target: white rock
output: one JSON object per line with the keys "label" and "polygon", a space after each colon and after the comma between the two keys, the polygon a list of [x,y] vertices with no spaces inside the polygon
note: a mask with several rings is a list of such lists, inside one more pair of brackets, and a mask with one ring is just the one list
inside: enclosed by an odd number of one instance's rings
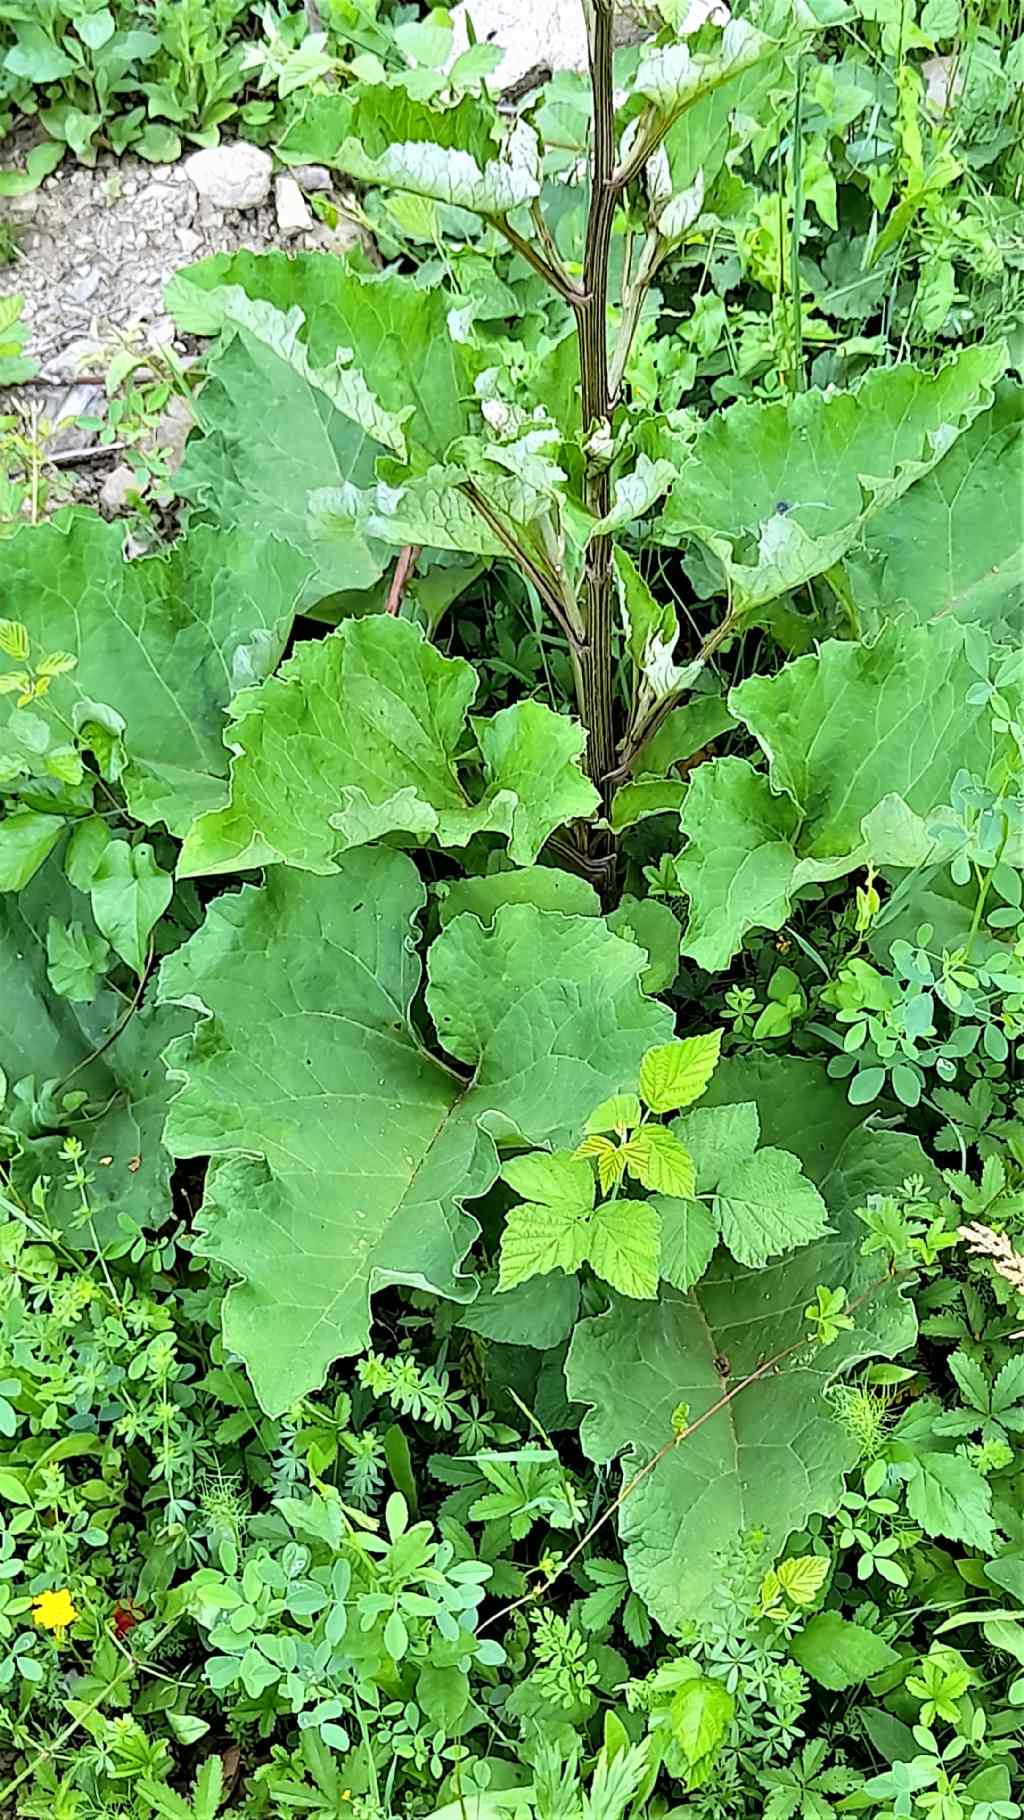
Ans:
{"label": "white rock", "polygon": [[148,450],[159,450],[164,456],[171,472],[175,471],[182,460],[188,436],[196,421],[189,401],[179,394],[174,394],[171,398],[154,429],[144,440],[144,447]]}
{"label": "white rock", "polygon": [[957,59],[949,55],[934,55],[921,64],[921,73],[926,83],[926,98],[929,108],[937,114],[945,113],[953,100],[957,99],[963,87],[963,74]]}
{"label": "white rock", "polygon": [[68,295],[75,303],[85,303],[95,294],[101,282],[101,274],[98,268],[94,266],[88,266],[69,288]]}
{"label": "white rock", "polygon": [[202,244],[202,236],[187,226],[180,226],[175,229],[175,238],[181,250],[186,256],[196,252]]}
{"label": "white rock", "polygon": [[275,210],[278,230],[282,237],[289,238],[308,231],[312,224],[312,218],[304,200],[301,189],[293,176],[279,174],[274,181]]}
{"label": "white rock", "polygon": [[314,164],[303,164],[290,167],[290,174],[305,193],[329,191],[332,186],[331,172],[325,166]]}
{"label": "white rock", "polygon": [[[543,4],[530,6],[522,0],[461,0],[450,9],[454,31],[453,58],[469,47],[467,16],[472,19],[476,41],[499,45],[504,53],[502,61],[488,79],[488,86],[499,91],[511,88],[537,66],[584,71],[588,65],[587,35],[582,0],[543,0]],[[647,34],[638,21],[638,9],[624,0],[616,7],[616,40],[636,42]],[[699,6],[717,11],[712,0],[693,0]],[[687,20],[682,30],[694,29]]]}
{"label": "white rock", "polygon": [[103,482],[99,495],[102,506],[112,514],[124,509],[131,494],[139,491],[141,483],[133,469],[126,464],[122,463],[115,467]]}
{"label": "white rock", "polygon": [[241,141],[203,149],[192,154],[186,159],[184,167],[201,197],[219,209],[247,209],[259,207],[266,201],[269,194],[273,162],[270,154],[261,148]]}

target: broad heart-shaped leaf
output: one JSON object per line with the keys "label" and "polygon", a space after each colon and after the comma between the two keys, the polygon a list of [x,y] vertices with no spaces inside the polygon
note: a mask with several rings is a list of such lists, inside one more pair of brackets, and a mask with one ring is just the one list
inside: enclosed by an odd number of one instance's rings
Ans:
{"label": "broad heart-shaped leaf", "polygon": [[[663,1288],[657,1307],[616,1302],[608,1314],[578,1324],[565,1369],[569,1396],[591,1406],[580,1433],[588,1457],[604,1464],[621,1454],[624,1481],[671,1436],[673,1412],[682,1400],[696,1419],[761,1363],[802,1336],[804,1308],[820,1283],[846,1285],[853,1302],[879,1277],[877,1262],[859,1254],[863,1228],[853,1214],[869,1193],[890,1190],[916,1169],[939,1181],[915,1139],[853,1127],[842,1089],[812,1063],[725,1062],[709,1090],[718,1104],[756,1101],[765,1138],[800,1155],[831,1210],[833,1233],[765,1269],[748,1270],[719,1254],[691,1294]],[[823,1394],[831,1376],[866,1356],[895,1354],[914,1342],[915,1316],[896,1288],[879,1288],[856,1310],[856,1328],[824,1351],[792,1355],[773,1373],[747,1388],[670,1454],[623,1503],[618,1517],[631,1582],[665,1630],[676,1633],[702,1612],[721,1577],[721,1554],[754,1528],[764,1529],[768,1549],[774,1551],[813,1513],[834,1510],[857,1449]]]}
{"label": "broad heart-shaped leaf", "polygon": [[97,927],[118,954],[141,979],[146,971],[150,933],[171,902],[174,881],[157,864],[151,848],[146,842],[132,846],[125,840],[111,840],[100,857],[91,884],[92,908]]}
{"label": "broad heart-shaped leaf", "polygon": [[306,559],[302,606],[308,610],[333,595],[367,590],[381,577],[392,551],[371,539],[354,519],[324,535],[309,508],[310,494],[325,487],[366,486],[373,480],[374,445],[288,362],[241,331],[208,356],[206,380],[194,403],[201,434],[191,435],[175,482],[181,494],[215,522],[261,542],[271,530],[286,538]]}
{"label": "broad heart-shaped leaf", "polygon": [[863,845],[862,821],[890,793],[900,797],[920,815],[945,802],[958,770],[985,773],[993,754],[990,718],[983,704],[967,700],[978,673],[967,651],[978,652],[980,639],[949,620],[928,627],[901,624],[885,628],[873,645],[829,640],[818,652],[785,665],[771,678],[751,677],[730,693],[730,708],[745,722],[768,756],[771,787],[787,795],[800,813],[799,854],[813,861],[849,858]]}
{"label": "broad heart-shaped leaf", "polygon": [[[4,1116],[16,1124],[23,1148],[11,1167],[13,1186],[25,1197],[40,1174],[51,1177],[46,1218],[77,1246],[90,1251],[118,1236],[118,1216],[123,1213],[144,1229],[158,1228],[170,1211],[169,1182],[171,1159],[160,1144],[169,1093],[160,1050],[189,1023],[186,1014],[175,1008],[156,1010],[148,999],[126,1021],[124,997],[103,987],[88,1003],[57,996],[50,982],[47,937],[55,917],[98,940],[88,898],[68,885],[55,854],[21,894],[0,897],[0,1068],[12,1085],[30,1076],[35,1085],[24,1100],[12,1093]],[[60,1157],[61,1132],[72,1132],[84,1145],[95,1236],[88,1223],[79,1224],[80,1194],[64,1185],[69,1166]],[[69,1117],[62,1114],[61,1093],[78,1089],[89,1095],[85,1105]],[[43,1092],[49,1081],[66,1083],[55,1095]]]}
{"label": "broad heart-shaped leaf", "polygon": [[872,520],[940,461],[958,437],[992,401],[993,387],[1006,365],[1005,350],[979,346],[965,350],[935,375],[900,366],[873,371],[853,392],[829,394],[810,390],[784,402],[736,404],[712,417],[679,451],[680,473],[659,522],[664,541],[699,540],[721,566],[723,581],[740,609],[762,606],[841,561]]}
{"label": "broad heart-shaped leaf", "polygon": [[[330,369],[340,350],[351,350],[350,370],[361,373],[383,410],[401,423],[401,432],[416,468],[444,455],[450,444],[479,421],[472,406],[475,379],[488,362],[484,354],[452,338],[447,325],[452,297],[440,287],[421,287],[394,272],[367,277],[353,271],[329,254],[238,253],[213,256],[177,275],[167,290],[167,303],[180,327],[194,333],[212,334],[224,325],[224,300],[216,295],[225,287],[241,289],[249,299],[282,312],[302,311],[295,349],[306,349],[313,372]],[[291,436],[281,435],[281,446],[287,451]],[[320,485],[330,485],[332,477],[325,473]]]}
{"label": "broad heart-shaped leaf", "polygon": [[689,917],[681,948],[710,973],[727,967],[745,935],[751,928],[779,929],[789,913],[797,860],[793,844],[798,824],[797,811],[787,799],[774,796],[767,777],[741,758],[727,757],[695,767],[680,821],[688,844],[675,866],[679,883],[689,900]]}
{"label": "broad heart-shaped leaf", "polygon": [[488,215],[501,215],[539,196],[541,187],[539,145],[532,127],[518,119],[498,143],[496,111],[469,97],[446,109],[433,109],[399,89],[381,84],[352,87],[344,96],[314,96],[277,146],[278,154],[287,162],[322,162],[364,182],[402,190]]}
{"label": "broad heart-shaped leaf", "polygon": [[633,80],[632,91],[650,101],[662,115],[675,116],[767,59],[777,56],[781,46],[744,20],[730,19],[713,50],[706,54],[694,54],[685,40],[645,50]]}
{"label": "broad heart-shaped leaf", "polygon": [[0,615],[26,622],[37,654],[64,651],[76,656],[76,668],[54,678],[47,699],[71,726],[95,718],[98,703],[123,721],[128,763],[121,780],[132,815],[148,824],[164,821],[172,832],[183,834],[194,816],[221,798],[229,762],[222,738],[225,709],[238,688],[261,679],[280,657],[305,578],[306,564],[299,552],[282,542],[198,527],[163,555],[123,560],[123,527],[77,509],[38,526],[25,526],[0,545]]}
{"label": "broad heart-shaped leaf", "polygon": [[310,518],[318,537],[347,540],[354,527],[362,537],[395,545],[415,544],[480,556],[508,556],[509,542],[494,526],[500,522],[517,541],[530,543],[530,527],[549,501],[519,475],[494,471],[485,488],[488,515],[483,516],[467,493],[472,477],[466,467],[455,464],[434,464],[423,473],[409,477],[399,472],[366,491],[350,486],[324,488],[310,497]]}
{"label": "broad heart-shaped leaf", "polygon": [[[779,929],[790,914],[794,895],[805,883],[835,879],[868,862],[883,830],[866,822],[890,794],[918,815],[946,802],[959,769],[986,774],[993,752],[991,721],[985,705],[967,700],[978,674],[968,654],[969,639],[977,652],[979,635],[949,620],[926,626],[903,624],[885,627],[873,645],[830,640],[816,653],[787,664],[773,678],[750,678],[730,693],[730,707],[755,735],[771,761],[767,777],[739,758],[718,759],[695,769],[680,821],[689,842],[675,869],[691,906],[682,950],[711,972],[726,967],[750,928]],[[872,729],[866,749],[863,728]],[[893,853],[877,855],[894,863]]]}
{"label": "broad heart-shaped leaf", "polygon": [[263,1407],[278,1414],[321,1382],[331,1362],[366,1345],[370,1295],[388,1282],[412,1283],[462,1301],[471,1298],[472,1280],[458,1273],[477,1229],[460,1204],[484,1192],[497,1174],[496,1135],[531,1144],[565,1144],[597,1100],[634,1079],[642,1051],[667,1034],[671,1014],[642,995],[637,984],[644,953],[611,934],[599,919],[556,916],[523,904],[503,907],[488,930],[472,915],[455,918],[430,949],[428,1005],[443,1047],[473,1072],[469,1081],[426,1052],[410,1020],[421,968],[409,936],[426,894],[410,859],[381,847],[344,855],[335,876],[314,879],[275,867],[265,885],[215,899],[199,932],[161,968],[160,996],[198,1010],[197,1028],[170,1051],[167,1063],[183,1086],[171,1109],[164,1140],[173,1155],[213,1157],[203,1211],[203,1249],[242,1279],[227,1298],[225,1342],[245,1359]]}
{"label": "broad heart-shaped leaf", "polygon": [[324,365],[314,365],[306,340],[300,337],[306,321],[298,304],[282,311],[261,297],[250,297],[241,285],[224,284],[205,294],[205,306],[217,330],[244,333],[251,342],[279,358],[301,381],[324,396],[328,403],[377,443],[405,461],[407,448],[403,425],[415,408],[411,403],[398,412],[388,411],[372,393],[361,369],[351,365],[352,349],[338,346]]}
{"label": "broad heart-shaped leaf", "polygon": [[1024,518],[1020,506],[1020,488],[1006,481],[1020,472],[1024,431],[1024,384],[1000,383],[994,404],[973,423],[935,469],[867,527],[863,542],[847,558],[858,610],[864,614],[872,607],[885,616],[908,615],[921,622],[952,614],[962,622],[981,622],[998,634],[1018,632],[1024,607]]}
{"label": "broad heart-shaped leaf", "polygon": [[327,637],[302,644],[276,677],[236,698],[229,738],[234,751],[229,804],[201,816],[187,836],[179,867],[183,875],[231,871],[282,861],[325,874],[333,869],[333,855],[396,830],[460,847],[479,831],[504,833],[514,861],[527,866],[557,824],[592,812],[598,796],[577,765],[586,738],[578,724],[529,699],[474,724],[486,782],[479,801],[470,796],[457,776],[456,755],[467,739],[466,716],[478,683],[471,664],[441,655],[412,623],[385,614],[344,623]]}

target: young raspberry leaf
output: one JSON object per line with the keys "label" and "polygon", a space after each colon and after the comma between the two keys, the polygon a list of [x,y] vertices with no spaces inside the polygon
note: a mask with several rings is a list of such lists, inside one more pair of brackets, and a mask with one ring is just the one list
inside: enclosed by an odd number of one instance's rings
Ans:
{"label": "young raspberry leaf", "polygon": [[622,1295],[635,1299],[654,1299],[657,1293],[660,1246],[660,1221],[656,1210],[648,1203],[629,1200],[607,1202],[591,1216],[587,1244],[587,1256],[596,1274]]}
{"label": "young raspberry leaf", "polygon": [[615,1131],[624,1133],[637,1127],[641,1120],[641,1108],[638,1096],[634,1093],[619,1093],[599,1103],[588,1119],[585,1127],[588,1134],[600,1134]]}
{"label": "young raspberry leaf", "polygon": [[507,1216],[500,1246],[498,1290],[506,1291],[533,1277],[558,1269],[573,1274],[587,1258],[587,1213],[567,1203],[551,1206],[528,1202],[511,1209]]}
{"label": "young raspberry leaf", "polygon": [[803,1607],[813,1604],[829,1572],[829,1560],[827,1556],[804,1555],[783,1561],[774,1571],[780,1587],[795,1605]]}
{"label": "young raspberry leaf", "polygon": [[620,1153],[630,1174],[639,1179],[643,1186],[653,1191],[683,1198],[693,1197],[696,1187],[696,1176],[693,1158],[675,1135],[665,1127],[650,1124],[635,1134],[622,1148]]}
{"label": "young raspberry leaf", "polygon": [[598,1178],[602,1192],[606,1194],[622,1178],[626,1165],[626,1148],[618,1148],[607,1136],[593,1135],[584,1139],[574,1154],[580,1158],[595,1158],[597,1163]]}
{"label": "young raspberry leaf", "polygon": [[509,1212],[500,1242],[498,1291],[508,1290],[536,1275],[560,1269],[571,1275],[585,1261],[587,1222],[594,1203],[594,1177],[587,1163],[563,1152],[538,1152],[510,1160],[501,1170],[502,1178],[518,1192],[530,1198]]}
{"label": "young raspberry leaf", "polygon": [[752,1268],[761,1268],[771,1259],[819,1238],[829,1230],[828,1211],[821,1195],[804,1174],[799,1158],[786,1151],[769,1146],[759,1150],[754,1156],[726,1171],[719,1184],[716,1205],[723,1239],[738,1262]]}
{"label": "young raspberry leaf", "polygon": [[693,1103],[705,1090],[719,1060],[722,1034],[720,1030],[658,1046],[648,1051],[642,1059],[640,1071],[640,1094],[648,1108],[656,1114],[677,1111]]}
{"label": "young raspberry leaf", "polygon": [[594,1203],[594,1186],[592,1172],[585,1164],[566,1152],[537,1152],[508,1160],[501,1168],[501,1177],[528,1201],[551,1207],[567,1207],[578,1213],[590,1211]]}

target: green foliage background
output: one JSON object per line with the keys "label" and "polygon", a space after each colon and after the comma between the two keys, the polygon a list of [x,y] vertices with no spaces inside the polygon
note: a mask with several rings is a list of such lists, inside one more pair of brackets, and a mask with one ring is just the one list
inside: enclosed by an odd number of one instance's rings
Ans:
{"label": "green foliage background", "polygon": [[[1024,1111],[1017,1050],[1024,1023],[1024,610],[1022,44],[1006,6],[879,0],[749,5],[686,36],[676,0],[658,0],[648,43],[615,53],[606,414],[585,422],[595,349],[576,338],[594,280],[589,82],[566,72],[500,111],[487,90],[494,47],[453,48],[446,14],[334,5],[323,49],[293,19],[262,20],[262,60],[245,62],[242,8],[155,8],[153,77],[99,90],[87,132],[67,37],[102,55],[126,26],[103,8],[0,8],[11,103],[82,157],[160,132],[203,142],[237,116],[287,162],[326,161],[349,184],[380,255],[225,255],[176,274],[167,306],[204,351],[178,383],[196,419],[172,493],[133,526],[147,553],[125,558],[122,527],[78,509],[35,523],[14,486],[0,564],[0,1812],[65,1820],[359,1815],[359,1819],[706,1820],[1018,1820],[1024,1681]],[[613,765],[594,760],[595,588],[612,604]],[[0,358],[25,359],[14,311]]]}

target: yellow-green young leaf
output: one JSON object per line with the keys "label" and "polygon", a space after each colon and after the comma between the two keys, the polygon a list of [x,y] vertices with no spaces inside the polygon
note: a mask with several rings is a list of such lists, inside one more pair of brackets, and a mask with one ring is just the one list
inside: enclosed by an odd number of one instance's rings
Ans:
{"label": "yellow-green young leaf", "polygon": [[5,618],[0,620],[0,652],[16,660],[23,661],[27,658],[29,649],[29,640],[26,626],[20,622]]}
{"label": "yellow-green young leaf", "polygon": [[508,1212],[500,1245],[498,1290],[508,1290],[534,1276],[560,1269],[570,1274],[579,1268],[586,1256],[587,1216],[567,1206],[548,1207],[533,1203],[524,1203]]}
{"label": "yellow-green young leaf", "polygon": [[600,1207],[590,1216],[586,1254],[596,1274],[625,1296],[635,1299],[654,1299],[657,1293],[660,1249],[660,1222],[657,1212],[649,1203],[627,1200],[617,1200]]}
{"label": "yellow-green young leaf", "polygon": [[806,1555],[782,1561],[774,1571],[780,1586],[793,1604],[804,1607],[813,1603],[826,1579],[829,1569],[828,1557],[813,1555]]}
{"label": "yellow-green young leaf", "polygon": [[37,674],[47,678],[69,673],[77,667],[78,660],[76,656],[70,653],[57,651],[44,656],[36,666]]}
{"label": "yellow-green young leaf", "polygon": [[692,1771],[699,1766],[710,1768],[711,1760],[724,1738],[734,1713],[734,1699],[720,1680],[698,1676],[683,1684],[673,1700],[670,1710],[670,1723],[672,1734]]}
{"label": "yellow-green young leaf", "polygon": [[621,1153],[630,1174],[639,1179],[643,1186],[653,1191],[682,1198],[693,1197],[696,1187],[695,1165],[690,1154],[675,1135],[665,1127],[652,1125],[639,1130],[624,1146]]}
{"label": "yellow-green young leaf", "polygon": [[612,1131],[624,1132],[633,1129],[640,1123],[641,1109],[638,1096],[633,1093],[619,1093],[601,1102],[587,1120],[586,1129],[587,1133],[606,1133]]}
{"label": "yellow-green young leaf", "polygon": [[594,1178],[587,1165],[566,1152],[536,1152],[506,1161],[501,1170],[502,1178],[526,1200],[554,1208],[570,1208],[579,1212],[587,1212],[594,1206]]}
{"label": "yellow-green young leaf", "polygon": [[661,1113],[679,1110],[693,1103],[705,1090],[719,1060],[722,1033],[720,1029],[703,1035],[684,1039],[649,1050],[642,1059],[640,1073],[640,1095],[652,1112]]}
{"label": "yellow-green young leaf", "polygon": [[575,1154],[580,1158],[595,1158],[597,1162],[598,1178],[603,1193],[607,1194],[612,1186],[622,1178],[626,1164],[625,1152],[612,1143],[607,1137],[595,1134],[583,1139]]}

